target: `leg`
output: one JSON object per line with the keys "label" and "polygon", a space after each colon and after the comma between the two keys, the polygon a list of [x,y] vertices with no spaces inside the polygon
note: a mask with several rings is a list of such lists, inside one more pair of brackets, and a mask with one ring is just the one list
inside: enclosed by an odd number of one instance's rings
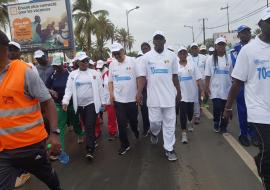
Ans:
{"label": "leg", "polygon": [[129,145],[129,143],[127,135],[127,119],[125,105],[124,103],[115,102],[115,107],[117,120],[119,133],[119,137],[121,144],[122,147],[128,147]]}
{"label": "leg", "polygon": [[[162,122],[162,117],[161,108],[152,107],[148,107],[149,114],[150,128],[151,133],[155,136],[156,136],[160,133]],[[175,109],[174,112],[175,114]]]}
{"label": "leg", "polygon": [[187,114],[186,103],[182,101],[180,103],[180,119],[181,129],[185,131],[186,131],[187,127]]}
{"label": "leg", "polygon": [[220,126],[219,127],[220,122],[220,118],[221,114],[219,113],[221,113],[220,106],[220,99],[214,98],[216,99],[212,99],[213,105],[213,115],[214,119],[213,117],[214,124],[214,128],[216,131],[216,132],[218,131]]}
{"label": "leg", "polygon": [[148,109],[147,105],[141,105],[140,108],[141,106],[141,111],[143,122],[143,127],[144,133],[147,133],[150,127],[149,118]]}
{"label": "leg", "polygon": [[101,134],[101,126],[100,128],[101,122],[100,115],[98,114],[96,119],[95,130],[95,136],[97,140],[100,136]]}
{"label": "leg", "polygon": [[259,152],[257,156],[255,156],[255,161],[257,166],[258,172],[265,186],[266,190],[270,190],[270,142],[269,138],[270,134],[270,125],[268,124],[256,124],[252,123],[251,125],[254,127],[257,133],[258,138],[259,142]]}
{"label": "leg", "polygon": [[126,106],[126,111],[128,120],[130,124],[130,126],[136,138],[140,137],[139,136],[138,125],[138,108],[135,102],[130,102],[132,103],[127,103]]}
{"label": "leg", "polygon": [[163,125],[162,123],[163,132],[164,148],[164,149],[168,151],[172,151],[175,143],[175,122],[176,118],[175,107],[170,107],[168,108],[162,108]]}
{"label": "leg", "polygon": [[113,106],[109,105],[107,105],[106,108],[107,113],[108,117],[108,132],[110,136],[115,136],[117,133],[117,127],[116,116],[115,111]]}
{"label": "leg", "polygon": [[187,117],[189,122],[191,122],[193,118],[194,108],[194,103],[193,102],[189,102],[185,104],[187,104],[186,108],[187,107],[186,111],[187,109]]}
{"label": "leg", "polygon": [[220,111],[221,109],[220,116],[221,120],[220,127],[222,133],[227,132],[228,121],[223,119],[223,114],[227,100],[224,100],[220,99]]}

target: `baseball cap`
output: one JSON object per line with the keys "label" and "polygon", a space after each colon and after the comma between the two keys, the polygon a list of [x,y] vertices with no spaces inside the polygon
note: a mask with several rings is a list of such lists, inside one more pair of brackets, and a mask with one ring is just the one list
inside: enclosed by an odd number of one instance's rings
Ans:
{"label": "baseball cap", "polygon": [[45,55],[43,51],[42,50],[38,50],[34,52],[34,57],[35,59],[40,58]]}
{"label": "baseball cap", "polygon": [[211,52],[215,50],[213,47],[211,47],[207,50]]}
{"label": "baseball cap", "polygon": [[245,25],[242,25],[237,28],[237,33],[239,33],[246,29],[252,30],[251,29],[251,28]]}
{"label": "baseball cap", "polygon": [[94,65],[95,65],[95,62],[94,61],[90,59],[89,62],[89,64]]}
{"label": "baseball cap", "polygon": [[53,57],[52,64],[50,65],[54,65],[57,66],[62,65],[63,61],[64,60],[62,55],[58,53],[59,54],[54,54]]}
{"label": "baseball cap", "polygon": [[112,53],[113,52],[117,52],[121,50],[122,48],[123,50],[123,46],[119,43],[116,42],[112,44],[110,49]]}
{"label": "baseball cap", "polygon": [[227,44],[226,39],[224,37],[220,37],[215,40],[215,44],[217,44],[221,42],[225,43],[226,44]]}
{"label": "baseball cap", "polygon": [[207,47],[205,45],[201,45],[200,48],[200,50],[207,50]]}
{"label": "baseball cap", "polygon": [[179,52],[183,50],[187,51],[187,48],[183,46],[182,46],[178,49],[178,53]]}
{"label": "baseball cap", "polygon": [[193,43],[189,46],[191,47],[195,47],[193,46],[198,47],[198,44],[197,43]]}
{"label": "baseball cap", "polygon": [[101,68],[103,67],[104,63],[104,61],[100,60],[98,60],[97,63],[96,68],[100,69]]}
{"label": "baseball cap", "polygon": [[157,31],[155,31],[153,35],[153,38],[158,35],[163,36],[165,38],[164,32],[159,30]]}
{"label": "baseball cap", "polygon": [[261,20],[265,21],[266,20],[270,18],[270,7],[268,8],[267,8],[262,11]]}
{"label": "baseball cap", "polygon": [[21,48],[20,44],[14,41],[10,41],[9,44],[10,45],[14,46],[20,50],[21,50]]}
{"label": "baseball cap", "polygon": [[82,52],[77,52],[76,56],[74,57],[77,58],[78,61],[81,61],[87,58],[89,58],[86,54],[85,52],[81,51]]}

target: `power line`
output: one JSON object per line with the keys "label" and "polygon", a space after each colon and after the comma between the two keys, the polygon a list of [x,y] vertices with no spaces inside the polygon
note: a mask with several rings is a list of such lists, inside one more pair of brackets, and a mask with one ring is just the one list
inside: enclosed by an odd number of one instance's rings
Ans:
{"label": "power line", "polygon": [[198,34],[195,39],[195,43],[197,41],[201,34],[202,34],[203,30],[201,30]]}
{"label": "power line", "polygon": [[[248,18],[262,11],[266,6],[267,5],[263,6],[245,15],[231,21],[230,24],[236,23],[243,20]],[[214,27],[208,27],[205,29],[214,29],[222,27],[228,25],[226,24],[221,24],[223,25],[219,25]]]}

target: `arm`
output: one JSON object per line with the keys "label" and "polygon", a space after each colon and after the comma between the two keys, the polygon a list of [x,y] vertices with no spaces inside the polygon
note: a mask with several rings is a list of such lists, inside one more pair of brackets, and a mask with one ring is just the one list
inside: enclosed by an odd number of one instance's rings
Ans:
{"label": "arm", "polygon": [[210,96],[211,94],[210,88],[209,85],[210,87],[210,82],[211,76],[206,76],[205,79],[205,91],[206,95]]}
{"label": "arm", "polygon": [[146,84],[146,77],[144,76],[139,76],[141,77],[137,77],[137,91],[136,100],[138,104],[142,104],[142,98],[143,100],[142,92]]}
{"label": "arm", "polygon": [[180,85],[179,81],[178,76],[177,74],[173,74],[173,80],[172,78],[175,87],[177,91],[177,95],[176,100],[177,102],[181,101],[181,96]]}
{"label": "arm", "polygon": [[197,83],[199,90],[200,88],[201,95],[204,99],[205,95],[203,83],[201,79],[200,79],[195,82]]}
{"label": "arm", "polygon": [[115,100],[113,89],[113,83],[111,80],[108,84],[110,96],[110,101],[111,105],[113,105]]}

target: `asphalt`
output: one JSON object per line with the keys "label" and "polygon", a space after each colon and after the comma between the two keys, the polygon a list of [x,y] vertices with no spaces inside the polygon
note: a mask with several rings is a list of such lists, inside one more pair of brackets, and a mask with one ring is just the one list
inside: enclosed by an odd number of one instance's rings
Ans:
{"label": "asphalt", "polygon": [[[66,143],[67,151],[71,158],[70,162],[66,165],[63,165],[58,162],[54,162],[53,165],[57,172],[64,190],[141,190],[263,190],[261,183],[246,165],[239,156],[220,134],[217,134],[212,131],[212,121],[202,115],[201,124],[195,127],[195,131],[188,134],[189,138],[189,144],[183,145],[180,140],[180,127],[179,121],[176,128],[177,139],[175,149],[179,159],[175,162],[169,162],[164,155],[162,144],[162,136],[160,136],[158,145],[151,145],[149,137],[141,137],[137,141],[131,132],[129,133],[132,149],[125,156],[119,156],[117,153],[119,146],[118,140],[112,141],[108,141],[105,127],[106,119],[106,115],[104,116],[103,134],[98,141],[99,145],[96,152],[94,160],[90,162],[84,158],[85,151],[84,146],[76,144],[76,138],[73,132],[67,132],[66,137]],[[28,183],[19,190],[47,190],[46,186],[33,176]],[[229,131],[236,139],[239,133],[236,118],[230,124]],[[258,150],[254,147],[249,147],[245,148],[251,155],[255,155]],[[142,126],[141,119],[139,116],[140,123],[140,127]]]}

